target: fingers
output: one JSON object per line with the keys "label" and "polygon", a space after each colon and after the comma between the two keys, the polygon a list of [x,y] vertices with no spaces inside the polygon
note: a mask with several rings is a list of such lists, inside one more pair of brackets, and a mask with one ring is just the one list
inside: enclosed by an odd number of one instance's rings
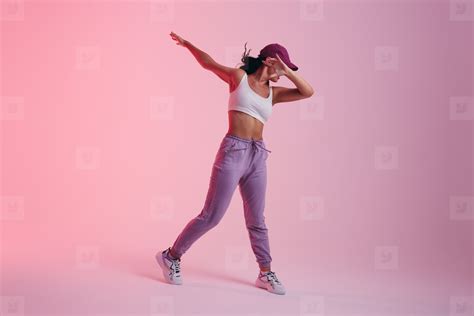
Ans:
{"label": "fingers", "polygon": [[176,33],[172,32],[170,34],[173,39],[181,39],[180,36],[179,37]]}
{"label": "fingers", "polygon": [[279,62],[283,63],[283,62],[279,55],[277,54],[276,53],[277,59],[278,57]]}
{"label": "fingers", "polygon": [[183,39],[179,36],[177,35],[173,32],[171,32],[170,35],[171,36],[173,40],[177,41],[176,45],[177,44],[178,45],[182,45],[183,41]]}
{"label": "fingers", "polygon": [[273,66],[273,64],[278,64],[282,62],[282,60],[281,59],[273,58],[272,56],[271,61]]}

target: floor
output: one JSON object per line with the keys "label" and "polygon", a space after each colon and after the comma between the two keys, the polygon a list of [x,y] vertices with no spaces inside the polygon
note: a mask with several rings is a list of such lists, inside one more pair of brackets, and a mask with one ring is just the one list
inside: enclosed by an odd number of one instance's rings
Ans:
{"label": "floor", "polygon": [[295,260],[272,267],[286,287],[286,295],[277,295],[253,286],[258,270],[252,266],[228,270],[229,265],[220,265],[194,251],[181,263],[184,285],[173,285],[165,283],[159,267],[154,260],[153,253],[141,250],[124,252],[101,249],[101,255],[79,258],[67,265],[59,259],[55,262],[38,254],[38,261],[2,267],[3,312],[7,315],[220,315],[243,315],[248,316],[271,315],[365,315],[402,315],[406,316],[429,315],[469,315],[453,312],[449,296],[443,290],[449,288],[444,284],[422,284],[410,279],[392,279],[389,272],[378,279],[368,276],[351,276],[323,273],[306,265],[304,261]]}

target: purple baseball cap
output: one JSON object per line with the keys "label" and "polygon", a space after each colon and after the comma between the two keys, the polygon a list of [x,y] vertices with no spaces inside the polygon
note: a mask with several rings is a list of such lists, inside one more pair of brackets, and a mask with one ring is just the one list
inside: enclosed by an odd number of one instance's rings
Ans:
{"label": "purple baseball cap", "polygon": [[258,56],[260,58],[263,60],[267,57],[272,57],[277,58],[276,56],[277,52],[279,56],[286,65],[291,69],[295,71],[298,70],[298,66],[297,66],[290,61],[289,55],[287,49],[281,45],[277,43],[267,44],[264,48],[262,48]]}

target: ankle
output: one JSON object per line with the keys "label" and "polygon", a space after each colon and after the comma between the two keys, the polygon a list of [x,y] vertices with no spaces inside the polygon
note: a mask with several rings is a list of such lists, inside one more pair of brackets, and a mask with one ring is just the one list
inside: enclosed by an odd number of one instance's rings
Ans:
{"label": "ankle", "polygon": [[169,248],[168,254],[171,259],[179,259],[179,257],[174,255],[172,251],[172,248]]}

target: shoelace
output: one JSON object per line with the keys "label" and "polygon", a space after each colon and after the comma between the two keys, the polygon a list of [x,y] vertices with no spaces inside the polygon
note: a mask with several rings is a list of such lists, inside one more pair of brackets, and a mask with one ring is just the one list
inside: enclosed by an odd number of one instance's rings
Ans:
{"label": "shoelace", "polygon": [[167,255],[166,257],[171,261],[171,264],[170,269],[171,269],[173,274],[175,274],[179,275],[180,271],[180,258],[174,259]]}
{"label": "shoelace", "polygon": [[172,259],[172,263],[170,267],[170,268],[173,272],[174,274],[179,275],[180,271],[180,259]]}
{"label": "shoelace", "polygon": [[281,284],[281,283],[278,279],[275,273],[276,272],[271,271],[264,274],[262,275],[266,276],[268,281],[278,283],[276,284]]}

